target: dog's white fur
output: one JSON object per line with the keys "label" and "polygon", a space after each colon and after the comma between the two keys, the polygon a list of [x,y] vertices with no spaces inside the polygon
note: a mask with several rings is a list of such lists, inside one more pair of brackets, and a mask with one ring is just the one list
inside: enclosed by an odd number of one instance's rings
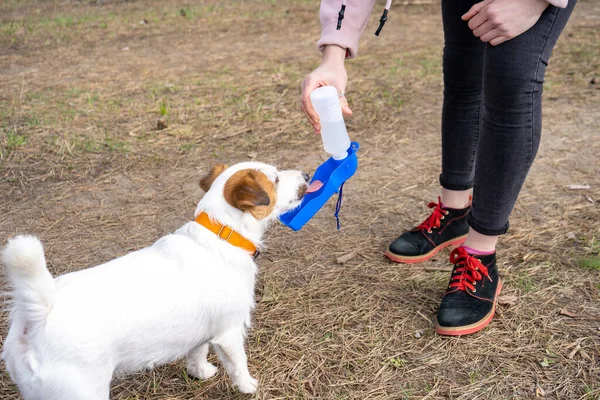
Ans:
{"label": "dog's white fur", "polygon": [[[47,268],[42,245],[34,236],[19,236],[9,240],[1,255],[12,290],[11,324],[2,355],[10,375],[26,400],[109,400],[110,381],[115,374],[129,373],[167,363],[187,355],[188,374],[204,380],[214,375],[218,369],[207,361],[209,344],[213,347],[233,382],[243,393],[253,393],[259,383],[249,374],[244,346],[244,339],[251,320],[250,313],[254,306],[255,261],[247,252],[222,240],[192,220],[175,232],[160,239],[151,246],[89,269],[63,275],[53,279]],[[299,205],[305,178],[300,171],[277,171],[275,167],[261,163],[251,162],[234,165],[220,174],[197,206],[195,216],[204,211],[213,219],[231,227],[258,246],[268,224],[280,214]],[[261,220],[230,205],[224,198],[224,184],[236,172],[245,169],[259,170],[276,184],[277,203],[271,215]]]}

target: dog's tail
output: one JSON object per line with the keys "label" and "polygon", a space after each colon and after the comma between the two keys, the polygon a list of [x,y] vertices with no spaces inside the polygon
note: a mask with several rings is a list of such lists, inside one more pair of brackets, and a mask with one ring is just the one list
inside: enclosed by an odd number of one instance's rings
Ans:
{"label": "dog's tail", "polygon": [[12,309],[29,323],[35,324],[44,321],[52,308],[56,291],[56,287],[53,279],[47,268],[42,243],[34,236],[21,235],[10,239],[0,254],[1,261],[5,267],[6,275],[9,283],[12,287],[11,295],[12,299]]}

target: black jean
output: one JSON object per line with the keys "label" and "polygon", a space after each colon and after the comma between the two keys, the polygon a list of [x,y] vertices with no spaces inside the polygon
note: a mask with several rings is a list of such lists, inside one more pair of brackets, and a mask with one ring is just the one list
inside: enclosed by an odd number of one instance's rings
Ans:
{"label": "black jean", "polygon": [[460,17],[480,0],[442,0],[442,12],[445,40],[443,60],[444,84],[444,100],[442,114],[442,170],[440,181],[442,187],[451,190],[465,190],[473,188],[473,201],[468,224],[478,232],[487,235],[498,235],[506,233],[510,214],[538,150],[541,135],[542,91],[545,72],[552,51],[575,6],[576,0],[570,0],[566,10],[548,6],[536,24],[520,36],[494,47],[479,40]]}

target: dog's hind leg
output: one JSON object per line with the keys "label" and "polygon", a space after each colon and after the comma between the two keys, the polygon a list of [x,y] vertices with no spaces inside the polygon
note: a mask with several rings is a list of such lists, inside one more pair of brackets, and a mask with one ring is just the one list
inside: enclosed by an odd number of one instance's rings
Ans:
{"label": "dog's hind leg", "polygon": [[207,361],[207,357],[209,349],[209,345],[207,342],[196,347],[189,352],[187,356],[187,371],[189,375],[202,380],[208,379],[215,375],[217,371],[217,367]]}
{"label": "dog's hind leg", "polygon": [[243,393],[254,393],[258,385],[258,381],[250,376],[247,364],[247,357],[244,348],[244,336],[243,331],[233,331],[213,340],[212,344],[219,358],[224,365],[235,386]]}

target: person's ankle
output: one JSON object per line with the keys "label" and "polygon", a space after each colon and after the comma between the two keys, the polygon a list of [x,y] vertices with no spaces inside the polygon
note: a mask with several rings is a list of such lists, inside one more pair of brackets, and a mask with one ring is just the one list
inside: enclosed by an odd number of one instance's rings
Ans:
{"label": "person's ankle", "polygon": [[469,204],[471,199],[471,190],[458,191],[442,188],[441,194],[441,198],[442,204],[444,208],[458,209],[462,209],[466,208]]}
{"label": "person's ankle", "polygon": [[484,235],[476,231],[472,228],[469,228],[469,230],[467,238],[463,244],[463,246],[470,254],[479,255],[492,254],[496,251],[496,246],[499,236],[492,236]]}
{"label": "person's ankle", "polygon": [[490,255],[495,253],[495,249],[493,250],[480,250],[476,249],[466,246],[463,245],[462,247],[471,255],[476,255],[474,256],[480,255],[478,256]]}

